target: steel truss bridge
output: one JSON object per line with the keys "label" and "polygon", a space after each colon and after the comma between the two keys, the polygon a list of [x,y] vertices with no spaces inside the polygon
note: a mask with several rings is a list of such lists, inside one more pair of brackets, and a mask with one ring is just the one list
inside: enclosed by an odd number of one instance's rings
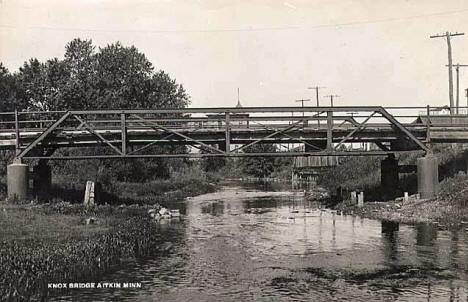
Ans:
{"label": "steel truss bridge", "polygon": [[[378,107],[262,107],[240,108],[202,108],[143,110],[113,110],[26,112],[0,112],[0,149],[16,150],[15,161],[20,162],[24,159],[73,159],[106,158],[184,157],[301,156],[385,155],[392,153],[420,151],[428,153],[432,144],[441,143],[468,143],[468,116],[443,114],[443,107],[392,107],[386,108]],[[54,151],[60,148],[85,147],[105,146],[109,152],[90,155],[54,155]],[[246,152],[250,146],[266,143],[276,144],[280,147],[277,152]],[[179,154],[161,152],[161,148],[152,147],[170,145],[190,146],[189,151]],[[355,146],[366,142],[372,148],[363,150]]]}

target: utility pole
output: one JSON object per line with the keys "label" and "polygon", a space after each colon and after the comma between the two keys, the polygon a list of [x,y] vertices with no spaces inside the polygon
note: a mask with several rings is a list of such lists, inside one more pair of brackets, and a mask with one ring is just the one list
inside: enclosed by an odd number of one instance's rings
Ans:
{"label": "utility pole", "polygon": [[324,97],[329,97],[330,99],[330,103],[332,108],[334,105],[334,101],[333,103],[334,98],[339,97],[341,96],[338,95],[328,95]]}
{"label": "utility pole", "polygon": [[[462,67],[468,67],[468,65],[465,65],[457,63],[452,65],[455,66],[456,74],[456,114],[459,114],[459,68]],[[450,65],[446,65],[447,67]]]}
{"label": "utility pole", "polygon": [[325,88],[327,87],[321,86],[316,86],[314,87],[308,87],[308,89],[314,89],[316,92],[316,101],[317,107],[321,106],[319,104],[319,89]]}
{"label": "utility pole", "polygon": [[465,91],[465,95],[467,99],[467,115],[468,113],[468,88],[466,88]]}
{"label": "utility pole", "polygon": [[446,32],[445,34],[437,35],[433,35],[429,37],[432,38],[439,38],[443,37],[446,38],[448,49],[448,57],[449,77],[449,93],[450,109],[450,113],[453,114],[454,112],[453,87],[452,66],[452,51],[450,38],[453,36],[457,36],[464,35],[464,33],[457,33],[459,32],[454,33]]}
{"label": "utility pole", "polygon": [[[296,102],[301,102],[302,104],[302,108],[304,108],[304,102],[312,101],[309,99],[298,99],[300,100],[296,100]],[[303,118],[304,116],[304,110],[303,112]]]}
{"label": "utility pole", "polygon": [[[319,100],[319,89],[325,88],[327,87],[321,86],[316,86],[314,87],[308,87],[308,89],[315,89],[316,93],[316,103],[317,107],[320,107]],[[317,124],[319,128],[320,126],[320,119],[321,118],[317,119]]]}

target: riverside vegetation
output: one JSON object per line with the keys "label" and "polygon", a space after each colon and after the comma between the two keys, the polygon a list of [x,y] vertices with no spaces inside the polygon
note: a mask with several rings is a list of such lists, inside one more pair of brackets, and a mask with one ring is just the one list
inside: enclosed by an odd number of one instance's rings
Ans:
{"label": "riverside vegetation", "polygon": [[[167,252],[158,234],[157,225],[147,214],[148,209],[158,204],[170,208],[173,202],[187,197],[214,191],[219,180],[225,175],[239,176],[243,173],[245,163],[229,160],[218,166],[218,170],[206,171],[211,159],[193,162],[181,160],[169,162],[166,177],[154,177],[133,182],[118,175],[124,175],[122,171],[100,169],[93,160],[76,163],[66,162],[67,167],[61,164],[51,163],[54,171],[53,187],[48,197],[29,201],[0,201],[0,265],[3,269],[0,273],[0,297],[5,300],[20,301],[39,299],[46,299],[50,292],[47,287],[49,283],[87,282],[98,281],[102,274],[118,267],[121,262],[127,259]],[[102,182],[102,191],[98,204],[90,209],[81,205],[86,179],[95,179]],[[138,173],[140,160],[126,166],[128,173]],[[96,223],[86,224],[89,217],[93,218]],[[156,162],[149,162],[146,167],[150,169]]]}
{"label": "riverside vegetation", "polygon": [[[34,201],[1,202],[0,227],[0,297],[7,301],[28,301],[32,299],[45,299],[50,292],[46,289],[49,283],[62,283],[99,280],[101,275],[119,265],[124,260],[168,251],[161,249],[162,243],[157,230],[157,225],[147,215],[148,208],[161,204],[170,207],[171,203],[185,197],[214,191],[216,185],[208,181],[215,181],[214,176],[209,176],[197,167],[187,167],[179,172],[174,172],[171,178],[140,183],[115,183],[112,194],[106,192],[106,197],[115,196],[114,204],[100,204],[88,209],[79,203],[67,202],[65,196],[44,202]],[[89,217],[93,218],[94,223],[90,224],[86,222]],[[70,192],[64,189],[55,192]]]}
{"label": "riverside vegetation", "polygon": [[[360,208],[346,200],[335,202],[334,207],[347,213],[353,213],[364,217],[401,222],[412,224],[423,223],[434,223],[440,228],[459,228],[464,225],[468,224],[468,177],[466,173],[468,157],[468,151],[465,146],[447,145],[438,145],[433,150],[439,162],[439,173],[440,189],[436,198],[429,200],[416,199],[417,187],[417,179],[415,173],[400,174],[400,183],[397,194],[402,197],[404,192],[409,192],[410,197],[407,202],[401,197],[388,201],[382,199],[380,188],[380,162],[381,158],[371,158],[365,157],[348,159],[341,165],[334,168],[320,177],[319,184],[328,189],[332,194],[340,188],[346,194],[352,191],[364,191],[366,200],[364,207]],[[399,164],[416,164],[416,160],[419,154],[407,154],[399,156]]]}

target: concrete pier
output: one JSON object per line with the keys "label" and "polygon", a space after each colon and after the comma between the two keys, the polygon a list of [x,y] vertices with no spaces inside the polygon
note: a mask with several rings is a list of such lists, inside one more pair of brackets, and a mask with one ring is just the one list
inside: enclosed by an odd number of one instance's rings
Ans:
{"label": "concrete pier", "polygon": [[22,200],[23,199],[27,199],[28,195],[28,184],[29,186],[28,177],[29,169],[28,165],[20,163],[14,163],[7,166],[7,184],[8,198],[18,199]]}
{"label": "concrete pier", "polygon": [[399,180],[399,173],[398,160],[391,153],[387,158],[381,161],[381,180],[382,198],[385,200],[390,200],[394,199],[398,196]]}
{"label": "concrete pier", "polygon": [[438,160],[433,154],[429,154],[424,157],[417,159],[417,173],[418,193],[420,194],[420,198],[425,199],[434,198],[438,192],[439,187],[438,176]]}

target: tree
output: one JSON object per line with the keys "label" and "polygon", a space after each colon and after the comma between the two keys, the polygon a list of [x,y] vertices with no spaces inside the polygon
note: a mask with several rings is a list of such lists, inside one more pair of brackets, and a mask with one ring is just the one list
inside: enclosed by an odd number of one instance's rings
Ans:
{"label": "tree", "polygon": [[[242,164],[244,173],[258,177],[267,177],[274,171],[275,167],[275,158],[273,157],[257,156],[259,157],[249,157],[243,158],[241,162]],[[258,143],[250,146],[245,149],[245,153],[273,153],[277,151],[274,144],[262,144]]]}
{"label": "tree", "polygon": [[0,62],[0,111],[13,111],[16,106],[15,98],[16,88],[16,83],[14,77],[10,73],[6,67]]}
{"label": "tree", "polygon": [[[185,108],[189,103],[189,97],[182,86],[162,70],[156,71],[151,62],[134,46],[127,47],[118,42],[96,49],[91,40],[74,39],[66,45],[64,59],[60,60],[55,58],[42,63],[35,59],[31,59],[23,64],[17,73],[13,75],[17,86],[16,96],[25,109],[36,110],[68,110],[117,109],[144,109]],[[167,159],[148,159],[146,160],[127,160],[76,162],[53,162],[54,169],[61,171],[80,171],[84,178],[102,174],[99,169],[93,169],[96,165],[103,166],[113,180],[134,181],[140,181],[158,177],[168,177]],[[186,147],[156,147],[161,152],[186,152]],[[70,152],[76,155],[89,153],[91,150],[78,148],[73,150],[61,150],[57,152]],[[104,153],[109,151],[105,147],[93,149],[91,154]],[[81,169],[84,165],[91,169]]]}
{"label": "tree", "polygon": [[126,47],[119,42],[107,46],[96,51],[91,40],[74,39],[66,45],[65,50],[64,60],[54,59],[41,63],[36,59],[32,59],[25,63],[15,75],[19,85],[19,92],[17,96],[28,108],[37,110],[104,109],[142,109],[183,108],[189,104],[189,98],[182,86],[172,79],[163,71],[154,72],[154,67],[144,54],[140,53],[134,46]]}

